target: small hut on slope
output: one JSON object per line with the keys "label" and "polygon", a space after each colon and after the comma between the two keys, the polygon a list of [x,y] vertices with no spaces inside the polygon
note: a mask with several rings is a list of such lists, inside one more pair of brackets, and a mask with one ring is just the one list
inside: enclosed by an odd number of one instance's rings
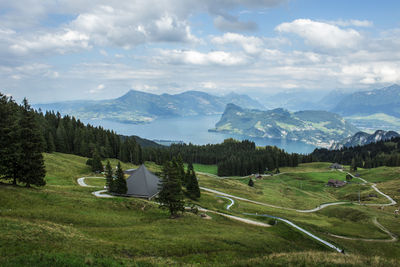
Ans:
{"label": "small hut on slope", "polygon": [[136,197],[151,199],[159,193],[159,188],[160,180],[157,176],[152,173],[143,165],[142,165],[133,172],[127,180],[127,187],[128,189],[126,195]]}

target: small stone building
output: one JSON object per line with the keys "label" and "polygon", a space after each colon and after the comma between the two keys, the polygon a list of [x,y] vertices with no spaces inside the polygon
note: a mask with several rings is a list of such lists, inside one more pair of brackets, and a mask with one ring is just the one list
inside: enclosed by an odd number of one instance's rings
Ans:
{"label": "small stone building", "polygon": [[344,186],[347,183],[344,181],[330,179],[327,184],[327,186],[335,187],[336,188]]}
{"label": "small stone building", "polygon": [[330,167],[332,169],[343,169],[343,166],[337,163],[333,163]]}

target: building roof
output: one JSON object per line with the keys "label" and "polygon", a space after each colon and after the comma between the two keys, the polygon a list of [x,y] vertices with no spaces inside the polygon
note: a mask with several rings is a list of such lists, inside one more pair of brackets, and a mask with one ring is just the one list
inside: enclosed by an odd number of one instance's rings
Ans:
{"label": "building roof", "polygon": [[330,167],[331,168],[338,169],[342,169],[343,167],[343,166],[337,163],[333,163]]}
{"label": "building roof", "polygon": [[337,180],[330,179],[327,184],[328,185],[334,186],[336,187],[340,187],[345,185],[346,183],[345,181]]}
{"label": "building roof", "polygon": [[147,169],[144,165],[142,165],[133,172],[127,180],[127,185],[128,189],[126,194],[132,196],[138,197],[151,198],[158,194],[159,188],[160,179],[155,175],[149,171]]}

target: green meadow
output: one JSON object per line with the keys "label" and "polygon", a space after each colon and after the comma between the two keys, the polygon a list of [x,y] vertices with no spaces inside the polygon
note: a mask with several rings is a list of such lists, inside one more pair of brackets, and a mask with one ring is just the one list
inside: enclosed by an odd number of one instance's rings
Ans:
{"label": "green meadow", "polygon": [[[86,179],[86,183],[96,188],[80,187],[76,181],[78,177],[95,176],[86,165],[86,158],[59,153],[45,154],[47,186],[40,188],[26,188],[0,184],[0,266],[163,266],[167,265],[180,266],[264,266],[268,265],[283,266],[357,266],[361,265],[382,266],[395,266],[399,260],[400,250],[399,242],[365,242],[335,238],[331,234],[360,238],[388,239],[388,235],[371,223],[374,218],[378,218],[379,223],[396,235],[400,235],[400,219],[393,215],[394,207],[381,208],[355,205],[332,206],[314,213],[301,213],[258,205],[237,200],[229,212],[224,209],[229,201],[203,191],[200,200],[187,202],[212,210],[272,223],[270,219],[243,215],[243,212],[265,213],[289,219],[315,234],[345,249],[346,255],[335,252],[281,222],[270,227],[253,226],[211,213],[208,218],[188,212],[176,219],[171,219],[167,211],[159,209],[156,203],[134,198],[97,199],[90,192],[103,188],[105,180],[99,179]],[[357,183],[336,189],[325,187],[327,179],[344,179],[344,174],[327,170],[327,163],[302,165],[298,169],[288,170],[283,174],[256,180],[254,189],[247,185],[248,178],[222,179],[214,176],[198,175],[200,185],[257,201],[299,209],[312,208],[322,203],[351,199],[352,194],[360,190],[363,196],[369,194],[368,185],[363,188]],[[389,175],[377,186],[398,200],[400,193],[393,188],[400,185],[400,179],[394,175],[400,168],[390,168],[381,175]],[[215,174],[216,166],[194,166],[197,171]],[[159,172],[161,167],[146,161],[146,165],[152,172]],[[373,203],[386,202],[378,197],[364,200]],[[138,167],[130,164],[123,164],[124,169]],[[110,160],[113,166],[117,164],[117,160]]]}

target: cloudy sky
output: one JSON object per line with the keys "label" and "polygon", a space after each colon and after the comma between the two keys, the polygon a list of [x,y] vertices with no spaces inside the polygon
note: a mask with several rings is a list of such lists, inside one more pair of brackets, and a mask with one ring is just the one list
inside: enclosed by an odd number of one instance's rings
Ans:
{"label": "cloudy sky", "polygon": [[105,99],[119,96],[131,89],[155,93],[176,93],[188,90],[198,90],[219,94],[231,92],[246,93],[251,95],[293,90],[326,90],[338,89],[347,90],[375,88],[400,82],[400,0],[337,0],[333,1],[311,0],[77,0],[0,0],[0,92],[11,95],[18,100],[25,96],[33,103],[80,99]]}

